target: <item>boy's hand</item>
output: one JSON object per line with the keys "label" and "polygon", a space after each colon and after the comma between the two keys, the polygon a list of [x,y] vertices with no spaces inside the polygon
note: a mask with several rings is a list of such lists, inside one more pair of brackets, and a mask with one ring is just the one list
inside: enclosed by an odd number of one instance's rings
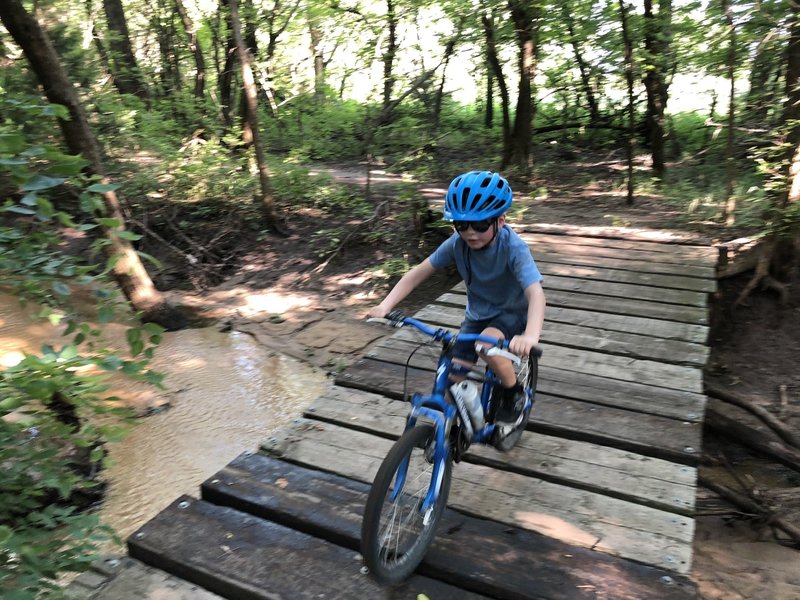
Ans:
{"label": "boy's hand", "polygon": [[509,351],[518,356],[523,357],[528,356],[532,348],[538,343],[538,337],[531,335],[521,334],[513,337],[509,344]]}
{"label": "boy's hand", "polygon": [[382,305],[378,305],[370,309],[367,314],[367,317],[378,318],[384,318],[390,311],[382,307]]}

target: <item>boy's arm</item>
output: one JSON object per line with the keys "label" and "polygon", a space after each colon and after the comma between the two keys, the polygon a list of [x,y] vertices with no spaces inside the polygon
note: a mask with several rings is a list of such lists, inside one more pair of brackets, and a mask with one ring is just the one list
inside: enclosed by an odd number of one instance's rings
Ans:
{"label": "boy's arm", "polygon": [[429,258],[424,261],[413,268],[404,275],[393,288],[383,301],[377,306],[371,309],[368,314],[371,317],[384,317],[399,303],[407,296],[421,283],[431,276],[436,270]]}
{"label": "boy's arm", "polygon": [[525,332],[519,335],[513,337],[509,345],[509,350],[513,353],[519,356],[527,356],[534,345],[538,344],[542,329],[544,320],[544,314],[546,302],[544,292],[540,281],[527,287],[524,292],[528,302],[527,326]]}

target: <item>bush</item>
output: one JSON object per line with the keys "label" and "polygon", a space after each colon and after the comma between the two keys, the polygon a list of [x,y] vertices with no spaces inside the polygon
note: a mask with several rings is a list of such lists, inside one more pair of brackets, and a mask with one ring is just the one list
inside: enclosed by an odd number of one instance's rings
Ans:
{"label": "bush", "polygon": [[[14,107],[26,119],[0,125],[0,169],[12,190],[0,209],[0,289],[13,293],[23,302],[39,307],[37,315],[63,327],[64,343],[60,348],[44,346],[39,354],[28,354],[17,364],[0,370],[0,506],[0,597],[17,600],[58,595],[57,579],[63,572],[84,570],[95,557],[100,542],[112,536],[112,532],[99,524],[96,516],[79,509],[76,503],[81,496],[97,494],[97,484],[86,472],[105,461],[103,442],[115,440],[124,432],[128,414],[106,395],[109,373],[120,373],[158,385],[161,376],[147,368],[163,329],[152,324],[127,329],[128,354],[105,347],[99,325],[86,321],[74,304],[73,290],[79,287],[93,292],[95,322],[101,324],[114,320],[120,297],[109,281],[108,267],[84,263],[60,250],[63,228],[86,233],[96,229],[103,216],[94,217],[101,205],[96,195],[108,187],[87,180],[80,174],[84,161],[45,143],[31,143],[25,133],[31,122],[52,121],[52,113],[63,114],[64,108],[17,103]],[[78,217],[55,207],[52,192],[67,186],[79,196],[83,214]],[[106,241],[98,238],[92,245],[97,251]],[[119,236],[133,237],[129,232],[119,231]]]}

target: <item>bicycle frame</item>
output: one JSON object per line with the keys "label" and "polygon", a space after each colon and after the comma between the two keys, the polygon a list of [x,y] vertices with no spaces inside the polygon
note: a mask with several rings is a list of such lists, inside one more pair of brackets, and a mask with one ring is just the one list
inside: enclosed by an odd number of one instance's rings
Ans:
{"label": "bicycle frame", "polygon": [[[453,360],[448,351],[453,341],[481,342],[500,347],[507,347],[507,341],[477,334],[454,334],[442,329],[433,330],[415,319],[405,318],[403,322],[414,326],[444,344],[439,359],[431,395],[414,394],[411,399],[411,409],[406,424],[406,431],[416,426],[417,420],[423,418],[432,421],[435,427],[435,443],[431,484],[420,511],[427,516],[438,498],[448,453],[447,439],[459,410],[454,403],[447,400],[446,394],[451,383],[450,376]],[[485,413],[487,410],[492,388],[500,381],[488,367],[481,381],[484,385],[481,394],[481,403]],[[390,500],[394,502],[404,486],[408,467],[408,458],[400,466],[396,475],[396,483]],[[472,432],[471,443],[480,443],[491,438],[495,428],[494,423],[488,423],[481,430]],[[462,415],[462,423],[466,418],[468,427],[468,415]]]}

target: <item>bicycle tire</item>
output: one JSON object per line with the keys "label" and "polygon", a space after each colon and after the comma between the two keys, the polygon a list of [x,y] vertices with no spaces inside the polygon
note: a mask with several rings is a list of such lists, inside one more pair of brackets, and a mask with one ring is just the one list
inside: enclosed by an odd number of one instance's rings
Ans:
{"label": "bicycle tire", "polygon": [[[452,459],[448,454],[436,503],[430,510],[427,525],[418,510],[425,498],[430,487],[433,465],[425,456],[425,449],[434,437],[434,428],[431,424],[419,425],[408,431],[394,444],[382,463],[375,478],[366,503],[361,532],[361,552],[365,563],[370,572],[379,582],[392,585],[401,582],[410,576],[422,560],[434,538],[437,526],[444,510],[449,492],[452,469]],[[410,458],[409,466],[402,492],[393,504],[390,499],[390,493],[394,488],[395,474],[406,457]]]}
{"label": "bicycle tire", "polygon": [[513,430],[504,436],[496,436],[492,443],[495,448],[503,452],[507,452],[514,448],[519,441],[526,428],[532,408],[538,379],[538,358],[532,354],[528,356],[527,361],[523,361],[517,373],[517,377],[518,383],[526,389],[531,391],[531,405],[525,410],[519,423]]}

